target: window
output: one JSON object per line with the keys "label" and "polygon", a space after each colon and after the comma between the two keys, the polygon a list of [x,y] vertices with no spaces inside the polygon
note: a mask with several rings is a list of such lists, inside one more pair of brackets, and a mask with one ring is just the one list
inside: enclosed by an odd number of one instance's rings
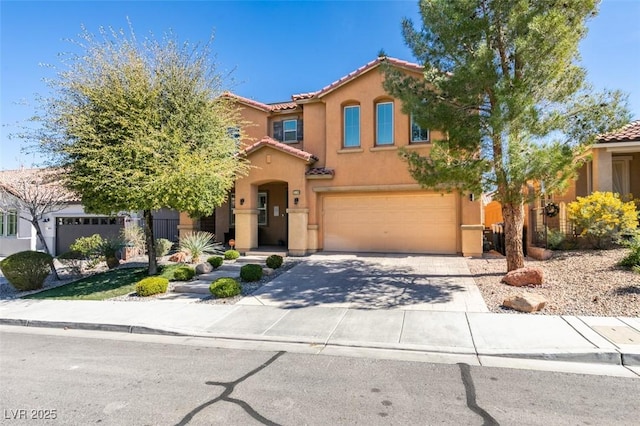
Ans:
{"label": "window", "polygon": [[360,147],[360,106],[348,106],[344,108],[344,147]]}
{"label": "window", "polygon": [[236,144],[236,146],[239,146],[240,142],[241,133],[240,132],[240,128],[236,126],[232,126],[234,127],[229,127],[227,128],[227,132],[230,137],[235,140]]}
{"label": "window", "polygon": [[0,237],[7,236],[17,236],[17,229],[18,217],[16,211],[11,211],[4,214],[0,212]]}
{"label": "window", "polygon": [[283,135],[284,133],[283,142],[297,142],[297,120],[285,120],[283,123]]}
{"label": "window", "polygon": [[629,195],[630,191],[630,185],[629,162],[632,158],[631,156],[621,156],[612,158],[612,181],[613,191],[623,196]]}
{"label": "window", "polygon": [[393,102],[376,103],[376,145],[393,145]]}
{"label": "window", "polygon": [[413,114],[411,116],[411,142],[428,142],[430,139],[429,129],[423,129],[415,122]]}
{"label": "window", "polygon": [[257,205],[258,213],[258,225],[267,225],[267,193],[261,191],[258,195],[258,207]]}

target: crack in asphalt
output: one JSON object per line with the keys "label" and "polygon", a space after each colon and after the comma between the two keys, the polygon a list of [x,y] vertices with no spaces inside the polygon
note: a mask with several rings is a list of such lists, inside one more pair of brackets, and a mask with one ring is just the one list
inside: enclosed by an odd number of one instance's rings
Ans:
{"label": "crack in asphalt", "polygon": [[258,367],[236,380],[231,382],[217,382],[209,381],[204,383],[208,385],[222,386],[224,390],[221,395],[200,405],[186,415],[176,426],[186,425],[192,420],[194,416],[207,407],[212,405],[220,401],[230,402],[239,406],[255,420],[265,425],[274,426],[279,426],[279,424],[272,421],[259,414],[253,407],[245,401],[230,397],[236,386],[252,376],[256,374],[274,362],[286,352],[282,350]]}
{"label": "crack in asphalt", "polygon": [[476,391],[469,365],[464,363],[457,363],[460,369],[462,381],[465,388],[466,396],[466,402],[469,409],[482,417],[484,421],[483,426],[500,426],[496,419],[492,417],[489,413],[478,405],[476,399]]}

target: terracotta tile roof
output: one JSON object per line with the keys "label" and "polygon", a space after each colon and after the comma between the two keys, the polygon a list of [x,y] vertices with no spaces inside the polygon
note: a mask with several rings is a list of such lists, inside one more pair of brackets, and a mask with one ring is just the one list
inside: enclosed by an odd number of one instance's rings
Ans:
{"label": "terracotta tile roof", "polygon": [[384,62],[386,62],[397,67],[403,68],[418,72],[423,72],[423,67],[418,64],[390,57],[379,57],[345,76],[316,92],[305,93],[292,96],[292,99],[296,101],[322,97],[323,96],[363,74],[377,67]]}
{"label": "terracotta tile roof", "polygon": [[277,112],[285,110],[294,109],[298,108],[298,104],[294,102],[281,102],[268,104],[264,103],[240,96],[236,94],[230,92],[226,92],[222,95],[225,97],[236,100],[238,102],[263,111],[268,112]]}
{"label": "terracotta tile roof", "polygon": [[247,147],[241,152],[246,155],[247,155],[263,147],[267,146],[292,155],[299,158],[311,163],[318,161],[318,158],[312,154],[280,142],[270,137],[266,136],[262,138],[262,139]]}
{"label": "terracotta tile roof", "polygon": [[624,142],[640,141],[640,120],[636,120],[624,126],[619,130],[598,136],[597,141],[599,143]]}
{"label": "terracotta tile roof", "polygon": [[274,112],[298,108],[298,104],[294,102],[285,102],[281,103],[276,103],[267,105],[271,108],[271,111],[275,111]]}
{"label": "terracotta tile roof", "polygon": [[317,168],[310,168],[305,174],[308,176],[332,176],[335,174],[334,170],[321,167]]}
{"label": "terracotta tile roof", "polygon": [[43,184],[48,187],[64,191],[60,194],[65,198],[67,202],[78,202],[81,198],[64,188],[58,180],[48,180],[55,178],[58,173],[56,170],[43,168],[21,168],[23,169],[5,170],[0,170],[0,186],[4,188],[10,193],[17,195],[16,191],[12,186],[16,185],[18,182],[37,177],[40,184]]}

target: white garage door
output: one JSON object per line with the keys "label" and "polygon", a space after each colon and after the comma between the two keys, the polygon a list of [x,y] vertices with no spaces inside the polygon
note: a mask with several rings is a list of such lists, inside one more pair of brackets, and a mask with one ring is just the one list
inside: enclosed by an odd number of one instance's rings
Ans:
{"label": "white garage door", "polygon": [[427,194],[417,193],[388,193],[380,194],[372,193],[356,194],[326,195],[323,200],[324,250],[331,251],[422,253],[456,254],[456,229],[457,213],[454,195]]}

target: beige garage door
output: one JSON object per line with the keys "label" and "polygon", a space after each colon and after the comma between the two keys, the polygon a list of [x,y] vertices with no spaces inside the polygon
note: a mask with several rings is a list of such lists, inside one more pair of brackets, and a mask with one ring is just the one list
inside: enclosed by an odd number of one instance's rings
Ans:
{"label": "beige garage door", "polygon": [[323,203],[324,251],[347,251],[456,254],[456,221],[457,215],[454,195],[447,195],[416,193],[393,193],[379,194],[368,193],[360,194],[325,195]]}

